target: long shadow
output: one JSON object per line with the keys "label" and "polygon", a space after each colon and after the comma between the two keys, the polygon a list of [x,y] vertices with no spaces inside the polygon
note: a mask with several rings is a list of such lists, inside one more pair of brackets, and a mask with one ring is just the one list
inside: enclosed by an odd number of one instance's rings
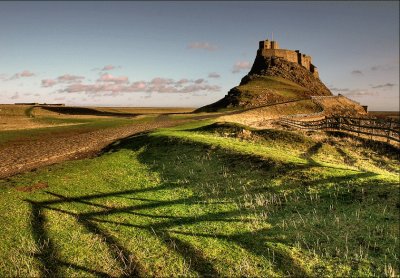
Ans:
{"label": "long shadow", "polygon": [[[123,276],[130,277],[139,277],[146,276],[146,271],[130,252],[119,243],[118,240],[99,227],[96,223],[105,223],[144,229],[161,231],[158,235],[172,249],[188,259],[192,262],[191,267],[196,271],[203,276],[217,276],[217,273],[210,263],[205,260],[200,251],[194,249],[189,245],[177,239],[171,238],[161,228],[183,224],[195,223],[199,221],[224,220],[223,216],[218,218],[213,215],[206,215],[202,218],[196,217],[171,217],[171,221],[145,226],[115,222],[93,218],[93,217],[121,213],[130,213],[135,214],[134,210],[140,210],[168,206],[185,203],[185,204],[198,203],[199,199],[196,197],[192,197],[169,201],[157,201],[151,200],[151,203],[116,209],[109,208],[105,206],[95,204],[89,200],[106,197],[126,195],[130,195],[134,192],[142,192],[146,189],[142,190],[136,190],[118,191],[113,193],[95,194],[87,196],[75,197],[69,198],[62,195],[51,192],[47,192],[48,194],[59,198],[59,200],[53,200],[33,203],[31,200],[33,215],[32,226],[35,235],[46,235],[44,228],[45,224],[45,220],[41,212],[45,209],[54,211],[72,216],[84,227],[90,232],[104,239],[108,247],[109,251],[113,254],[123,271]],[[66,262],[62,262],[54,257],[54,249],[52,244],[48,241],[47,247],[42,253],[40,257],[44,267],[43,274],[46,276],[56,276],[58,267],[62,265],[70,265]],[[104,209],[100,212],[84,213],[76,213],[58,208],[52,207],[52,205],[59,204],[67,204],[72,202],[79,203]],[[98,274],[104,277],[104,273],[70,264],[73,267],[94,274]],[[152,188],[156,190],[171,188],[168,186]],[[239,221],[237,220],[225,219],[228,221]],[[37,242],[41,242],[39,238],[35,238]]]}
{"label": "long shadow", "polygon": [[56,259],[55,262],[56,260],[57,265],[66,267],[71,268],[89,273],[95,275],[99,277],[110,277],[110,275],[104,272],[99,271],[88,268],[87,267],[60,260]]}
{"label": "long shadow", "polygon": [[312,157],[313,156],[318,153],[319,149],[322,147],[322,143],[320,142],[318,142],[307,150],[306,152],[301,155],[300,156],[300,157],[305,158],[308,162],[309,165],[321,166],[321,164],[315,161]]}
{"label": "long shadow", "polygon": [[[202,276],[219,276],[218,272],[210,261],[206,259],[203,253],[189,244],[171,235],[168,229],[205,222],[244,222],[243,215],[248,212],[238,209],[222,212],[211,212],[200,215],[179,217],[175,215],[156,215],[140,211],[184,204],[188,206],[202,202],[200,189],[195,187],[196,180],[190,180],[186,186],[193,190],[195,196],[166,201],[141,198],[134,196],[135,194],[163,190],[174,190],[182,185],[167,183],[155,187],[91,194],[80,196],[68,197],[52,192],[46,192],[51,196],[59,198],[40,202],[30,202],[32,209],[32,228],[34,237],[38,245],[43,241],[41,237],[47,238],[45,227],[46,220],[42,213],[44,209],[67,214],[74,217],[87,231],[104,239],[110,252],[116,258],[125,276],[146,276],[146,270],[133,254],[120,243],[117,238],[113,236],[104,229],[100,224],[118,225],[134,229],[144,229],[150,231],[164,242],[172,251],[177,252],[192,262],[191,268]],[[163,149],[157,149],[172,146],[183,151],[189,146],[188,153],[193,150],[194,145],[201,151],[207,151],[211,148],[205,143],[190,143],[163,137],[150,137],[143,135],[128,140],[124,140],[118,145],[110,148],[110,152],[115,152],[122,149],[127,149],[140,152],[138,156],[139,161],[161,176],[163,180],[175,180],[182,177],[180,172],[175,172],[171,166],[167,172],[162,166],[159,157]],[[287,253],[274,244],[280,241],[274,238],[268,240],[268,230],[263,229],[253,232],[240,232],[230,236],[218,234],[211,235],[198,233],[188,235],[215,237],[235,243],[257,256],[267,256],[266,246],[274,251],[277,267],[287,273],[300,276],[306,276],[306,271]],[[309,162],[305,164],[275,164],[256,156],[243,155],[235,152],[224,152],[218,149],[213,151],[218,157],[219,163],[233,172],[244,163],[255,168],[269,178],[275,178],[270,173],[277,172],[281,175],[289,174],[293,171],[299,170],[305,167],[319,167],[320,165],[311,158],[319,151],[322,145],[316,144],[306,151],[302,156]],[[39,256],[43,266],[42,275],[56,276],[60,273],[58,269],[63,263],[55,257],[56,251],[51,239]],[[111,216],[118,214],[129,214],[166,220],[144,225],[103,219],[104,216]],[[119,197],[127,200],[148,202],[143,204],[115,208],[93,202],[96,200],[109,197]],[[82,213],[75,213],[53,205],[65,205],[70,203],[79,203],[100,209],[101,210]],[[369,177],[376,174],[372,173],[359,172],[354,174],[336,178],[335,182],[339,183],[361,177]],[[105,273],[83,267],[75,266],[77,268],[99,276]],[[332,179],[320,180],[309,182],[309,186],[319,183],[332,182]],[[260,189],[256,187],[249,190],[250,195]],[[188,156],[185,162],[190,163],[194,157]],[[226,191],[224,197],[231,197]],[[268,245],[259,244],[264,242]]]}
{"label": "long shadow", "polygon": [[[111,254],[113,254],[114,258],[117,258],[117,262],[122,270],[123,274],[120,276],[125,277],[143,277],[147,276],[145,270],[137,260],[135,256],[131,253],[117,241],[117,239],[102,229],[96,224],[92,222],[88,219],[80,217],[80,214],[75,213],[60,209],[47,206],[43,206],[42,209],[52,210],[57,212],[66,214],[75,218],[77,222],[81,224],[88,231],[93,234],[98,236],[104,240]],[[49,246],[41,257],[44,257],[41,261],[43,265],[48,265],[48,261],[50,260],[51,264],[50,264],[53,268],[43,273],[47,274],[44,276],[51,276],[58,277],[58,275],[55,275],[53,269],[57,270],[60,265],[61,260],[55,258],[50,254],[54,253],[52,245]],[[85,272],[94,273],[99,271],[86,268]],[[70,263],[63,262],[64,265]]]}
{"label": "long shadow", "polygon": [[[279,243],[279,240],[268,237],[268,229],[261,229],[255,232],[247,232],[230,235],[217,234],[195,233],[190,233],[179,231],[170,231],[174,234],[178,234],[201,237],[217,238],[223,240],[235,243],[250,252],[258,256],[267,257],[275,264],[278,269],[282,270],[292,277],[308,277],[307,271],[288,254],[288,253],[277,247],[276,243]],[[266,245],[267,247],[270,251],[266,252]]]}
{"label": "long shadow", "polygon": [[[64,197],[60,199],[38,202],[42,205],[48,205],[60,203],[79,202],[86,200],[90,200],[100,198],[112,197],[115,196],[140,193],[170,189],[174,189],[179,187],[179,185],[175,184],[164,184],[156,187],[151,187],[140,189],[136,189],[116,191],[103,193],[93,194],[83,195],[85,196],[67,197],[69,198]],[[46,192],[49,193],[51,192]],[[50,193],[53,194],[55,193]]]}
{"label": "long shadow", "polygon": [[31,206],[32,217],[31,221],[32,233],[33,237],[36,242],[39,253],[35,255],[41,263],[40,266],[40,271],[43,277],[58,277],[59,275],[58,265],[56,257],[57,257],[57,251],[54,245],[52,240],[49,236],[47,231],[45,227],[47,219],[46,218],[43,210],[40,204],[32,201],[28,201]]}
{"label": "long shadow", "polygon": [[346,153],[344,152],[342,148],[338,147],[335,147],[336,151],[341,155],[345,163],[346,164],[352,166],[357,162],[357,159],[354,158],[350,156]]}
{"label": "long shadow", "polygon": [[220,277],[219,272],[214,268],[213,264],[206,259],[203,254],[202,251],[195,248],[191,245],[175,237],[172,236],[167,232],[160,231],[162,232],[157,233],[157,236],[161,238],[167,245],[170,249],[177,252],[186,259],[189,259],[189,264],[192,269],[199,273],[201,277]]}
{"label": "long shadow", "polygon": [[95,109],[82,107],[66,107],[58,106],[60,107],[54,106],[41,106],[41,109],[47,110],[53,112],[70,115],[85,115],[104,116],[125,117],[133,117],[138,115],[140,114],[126,113],[110,112],[100,111]]}

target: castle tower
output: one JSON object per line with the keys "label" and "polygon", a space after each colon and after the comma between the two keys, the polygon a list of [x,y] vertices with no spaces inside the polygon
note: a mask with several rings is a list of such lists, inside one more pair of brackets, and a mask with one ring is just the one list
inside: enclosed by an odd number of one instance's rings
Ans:
{"label": "castle tower", "polygon": [[277,41],[270,41],[267,39],[268,40],[260,41],[259,44],[259,48],[260,50],[267,49],[279,49],[279,45]]}

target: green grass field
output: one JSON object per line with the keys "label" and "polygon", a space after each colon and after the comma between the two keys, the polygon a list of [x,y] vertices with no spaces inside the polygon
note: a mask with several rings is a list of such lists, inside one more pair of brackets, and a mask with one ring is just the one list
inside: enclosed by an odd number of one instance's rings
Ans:
{"label": "green grass field", "polygon": [[302,133],[272,130],[252,130],[243,126],[202,121],[132,137],[115,143],[96,158],[71,161],[16,176],[0,181],[0,276],[162,276],[286,276],[387,276],[396,277],[399,273],[399,165],[396,151],[336,134],[329,137],[319,133],[306,136]]}

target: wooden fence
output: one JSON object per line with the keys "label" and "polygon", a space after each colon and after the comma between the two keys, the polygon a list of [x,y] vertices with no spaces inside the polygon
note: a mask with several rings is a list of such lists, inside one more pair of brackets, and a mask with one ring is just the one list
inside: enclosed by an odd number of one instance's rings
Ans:
{"label": "wooden fence", "polygon": [[289,127],[306,130],[340,130],[354,133],[358,136],[365,135],[370,136],[371,140],[375,137],[385,140],[389,143],[392,141],[400,143],[400,122],[389,119],[385,120],[381,119],[363,118],[336,116],[328,117],[323,119],[310,121],[302,121],[286,118],[279,119],[279,124]]}

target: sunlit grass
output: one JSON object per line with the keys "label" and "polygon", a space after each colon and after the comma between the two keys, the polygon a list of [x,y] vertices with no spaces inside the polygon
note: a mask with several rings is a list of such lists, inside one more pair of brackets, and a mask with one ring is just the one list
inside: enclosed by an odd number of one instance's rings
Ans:
{"label": "sunlit grass", "polygon": [[[215,124],[211,121],[202,121],[138,136],[116,143],[98,158],[68,162],[0,181],[0,211],[1,215],[0,276],[106,276],[236,276],[398,276],[399,230],[398,162],[389,154],[377,153],[367,147],[351,150],[351,141],[346,147],[340,144],[345,139],[319,140],[317,136],[305,136],[300,133],[273,130],[255,131],[239,125]],[[29,186],[44,182],[49,187],[26,193]],[[373,159],[378,154],[387,167],[378,167]]]}

